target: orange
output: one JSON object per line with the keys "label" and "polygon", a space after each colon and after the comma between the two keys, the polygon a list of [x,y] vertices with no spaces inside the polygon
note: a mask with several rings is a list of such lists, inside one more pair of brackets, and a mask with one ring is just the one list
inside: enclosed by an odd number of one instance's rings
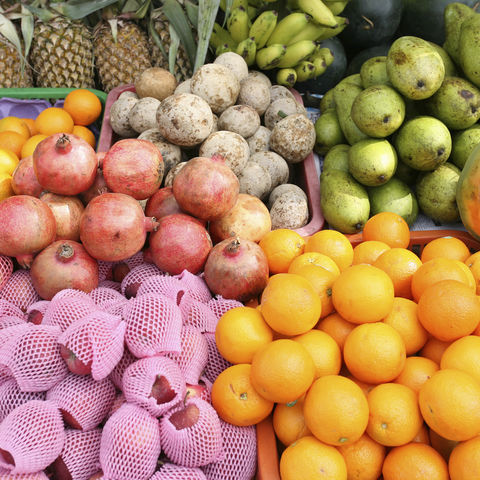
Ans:
{"label": "orange", "polygon": [[409,250],[404,248],[391,248],[380,255],[372,265],[383,270],[391,279],[394,285],[395,296],[411,299],[412,297],[411,286],[412,276],[418,269],[423,264],[416,254]]}
{"label": "orange", "polygon": [[370,322],[376,322],[381,320],[389,314],[393,306],[394,292],[393,282],[390,278],[383,270],[368,264],[359,264],[345,268],[333,284],[332,291],[332,299],[335,310],[347,321],[358,324]]}
{"label": "orange", "polygon": [[347,237],[343,234],[335,230],[330,230],[322,230],[308,237],[305,247],[305,252],[317,252],[325,254],[334,260],[341,271],[351,265],[353,260],[353,248]]}
{"label": "orange", "polygon": [[276,404],[272,417],[274,430],[277,437],[283,445],[287,446],[293,443],[303,437],[311,434],[305,423],[303,412],[304,399],[299,399],[298,401],[292,404]]}
{"label": "orange", "polygon": [[357,325],[347,321],[337,313],[335,312],[326,317],[321,319],[316,328],[327,333],[335,340],[342,351],[344,346],[345,341],[348,335]]}
{"label": "orange", "polygon": [[354,265],[364,263],[373,264],[376,259],[383,253],[391,248],[390,246],[383,242],[374,240],[369,241],[364,241],[355,246],[353,250],[354,255],[352,264]]}
{"label": "orange", "polygon": [[480,337],[475,335],[470,335],[458,339],[450,344],[444,352],[439,366],[443,369],[456,369],[461,370],[469,374],[480,383]]}
{"label": "orange", "polygon": [[393,381],[403,370],[406,358],[405,344],[400,334],[391,326],[380,322],[358,325],[347,337],[344,347],[344,360],[347,367],[351,374],[360,380],[367,383],[376,384]]}
{"label": "orange", "polygon": [[98,97],[92,92],[86,89],[74,89],[65,98],[63,107],[71,116],[76,125],[86,126],[91,124],[97,120],[101,113],[102,109],[102,105]]}
{"label": "orange", "polygon": [[413,442],[423,443],[429,445],[430,445],[429,432],[429,430],[425,423],[422,420],[422,425],[416,435],[412,441]]}
{"label": "orange", "polygon": [[454,237],[449,236],[445,237],[436,238],[428,242],[424,247],[421,253],[421,259],[423,263],[434,258],[440,257],[453,259],[463,262],[471,255],[468,247],[463,241]]}
{"label": "orange", "polygon": [[419,321],[417,315],[417,304],[411,300],[400,297],[395,297],[391,312],[384,318],[383,322],[391,326],[400,333],[404,341],[407,355],[411,355],[419,351],[424,345],[428,339],[428,334]]}
{"label": "orange", "polygon": [[39,134],[38,134],[31,136],[23,145],[21,151],[21,157],[22,159],[29,156],[33,155],[33,153],[36,147],[40,142],[46,138],[47,138],[47,135]]}
{"label": "orange", "polygon": [[461,441],[469,440],[480,433],[480,384],[470,375],[462,371],[454,369],[443,369],[434,373],[419,390],[419,403],[422,414],[427,425],[437,433],[445,438],[450,440]]}
{"label": "orange", "polygon": [[440,365],[441,358],[443,354],[446,349],[452,342],[443,342],[431,336],[427,341],[424,346],[419,353],[423,357],[427,358],[433,361],[438,365]]}
{"label": "orange", "polygon": [[444,258],[435,258],[422,264],[413,275],[411,285],[413,298],[417,303],[420,297],[426,288],[442,280],[450,279],[451,280],[456,280],[469,285],[469,280],[465,273],[455,260]]}
{"label": "orange", "polygon": [[96,145],[96,141],[94,133],[88,128],[84,126],[78,125],[74,125],[72,132],[75,136],[76,135],[84,140],[94,149]]}
{"label": "orange", "polygon": [[0,148],[8,150],[14,154],[20,159],[22,148],[26,140],[22,135],[16,132],[12,131],[2,131],[0,134]]}
{"label": "orange", "polygon": [[313,265],[322,267],[334,274],[336,278],[340,274],[340,270],[334,260],[333,260],[328,256],[324,254],[317,252],[306,252],[294,258],[289,267],[288,273],[297,273],[297,270],[301,268],[306,265]]}
{"label": "orange", "polygon": [[472,273],[476,283],[476,291],[477,295],[480,295],[480,251],[473,254],[464,261],[465,265],[467,265]]}
{"label": "orange", "polygon": [[12,176],[7,173],[1,173],[0,171],[0,202],[5,199],[11,196],[15,195],[15,193],[12,186]]}
{"label": "orange", "polygon": [[452,451],[459,442],[451,440],[446,439],[438,434],[434,430],[430,429],[429,430],[430,445],[448,462],[450,455]]}
{"label": "orange", "polygon": [[394,381],[396,383],[402,384],[408,387],[416,393],[418,393],[423,385],[439,368],[438,364],[428,358],[417,356],[411,356],[406,358],[404,367],[400,374]]}
{"label": "orange", "polygon": [[448,470],[446,462],[438,452],[430,446],[422,443],[410,443],[405,445],[393,448],[386,456],[382,470],[384,480],[449,480]]}
{"label": "orange", "polygon": [[410,232],[407,222],[399,215],[392,212],[381,212],[368,219],[364,226],[362,234],[362,238],[364,241],[373,240],[381,241],[392,247],[407,248],[410,241]]}
{"label": "orange", "polygon": [[233,364],[244,363],[251,363],[253,356],[260,347],[269,343],[273,340],[273,333],[270,327],[266,324],[260,311],[255,308],[247,307],[236,307],[225,312],[220,318],[217,324],[215,332],[215,338],[217,347],[221,355],[228,361]]}
{"label": "orange", "polygon": [[11,151],[0,147],[0,173],[4,173],[8,175],[12,175],[17,166],[19,162],[19,158]]}
{"label": "orange", "polygon": [[49,135],[57,133],[72,133],[74,125],[74,121],[68,112],[62,108],[54,107],[49,107],[42,111],[35,120],[35,127],[40,134]]}
{"label": "orange", "polygon": [[373,388],[369,393],[367,397],[369,408],[369,420],[366,431],[370,437],[379,443],[386,446],[398,446],[411,442],[416,436],[423,424],[423,420],[418,405],[416,393],[407,386],[395,383],[384,383]]}
{"label": "orange", "polygon": [[315,365],[312,358],[305,347],[298,342],[288,339],[278,339],[262,347],[255,353],[251,365],[251,382],[256,391],[265,398],[273,402],[284,403],[293,402],[302,396],[312,384],[315,374]]}
{"label": "orange", "polygon": [[448,467],[451,480],[470,480],[474,478],[480,478],[480,435],[467,441],[459,443],[452,451],[448,463]]}
{"label": "orange", "polygon": [[480,301],[476,294],[465,284],[455,280],[443,280],[428,287],[421,296],[418,302],[417,314],[420,322],[425,329],[432,335],[442,341],[452,341],[474,332],[480,321]]}
{"label": "orange", "polygon": [[342,455],[346,463],[347,469],[347,479],[356,480],[375,480],[380,477],[383,463],[386,453],[386,448],[373,440],[366,433],[353,443],[339,446],[338,449]]}
{"label": "orange", "polygon": [[0,132],[11,131],[15,132],[22,136],[23,139],[26,140],[30,137],[30,130],[28,126],[22,119],[12,116],[8,116],[0,119]]}
{"label": "orange", "polygon": [[270,272],[271,274],[286,273],[292,261],[304,252],[305,245],[305,241],[301,235],[294,231],[289,229],[277,229],[269,232],[263,236],[259,243],[267,258]]}
{"label": "orange", "polygon": [[283,273],[271,276],[261,296],[260,306],[262,314],[265,320],[270,327],[277,332],[284,335],[296,335],[304,333],[313,328],[320,318],[322,305],[321,299],[309,281],[305,278],[296,274]]}
{"label": "orange", "polygon": [[267,400],[258,394],[253,387],[250,380],[251,364],[239,364],[229,367],[219,374],[212,385],[211,394],[212,405],[223,420],[237,426],[248,426],[256,424],[268,416],[271,412],[273,408],[273,402]]}
{"label": "orange", "polygon": [[304,403],[304,414],[306,424],[314,436],[321,441],[331,445],[337,446],[356,442],[364,433],[368,423],[369,412],[367,400],[360,387],[351,380],[341,375],[328,375],[316,379],[308,391]]}
{"label": "orange", "polygon": [[29,128],[30,136],[36,135],[38,133],[35,128],[35,120],[31,118],[22,118],[23,121],[27,126]]}
{"label": "orange", "polygon": [[295,274],[299,275],[307,279],[317,293],[321,300],[321,313],[320,318],[323,318],[333,312],[332,291],[332,285],[336,278],[335,274],[320,266],[312,265],[304,265],[304,266],[296,268]]}
{"label": "orange", "polygon": [[340,371],[342,360],[342,355],[339,346],[331,336],[324,332],[319,330],[313,330],[298,336],[290,338],[304,346],[312,357],[315,367],[315,379],[325,375],[337,375]]}
{"label": "orange", "polygon": [[473,272],[466,264],[459,261],[460,260],[455,260],[456,264],[463,270],[466,276],[468,281],[468,285],[471,287],[472,291],[476,293],[477,286],[477,282]]}
{"label": "orange", "polygon": [[316,479],[333,480],[347,480],[347,470],[345,462],[342,456],[336,448],[323,443],[312,436],[305,436],[287,447],[283,452],[280,459],[280,475],[282,480]]}
{"label": "orange", "polygon": [[359,380],[355,377],[347,370],[347,372],[345,376],[355,382],[361,389],[365,396],[368,396],[368,393],[377,385],[364,382],[363,382]]}

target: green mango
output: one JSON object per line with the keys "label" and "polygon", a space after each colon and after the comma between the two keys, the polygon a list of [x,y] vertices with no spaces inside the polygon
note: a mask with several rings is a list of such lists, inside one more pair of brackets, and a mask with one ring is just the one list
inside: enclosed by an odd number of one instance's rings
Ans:
{"label": "green mango", "polygon": [[459,63],[459,46],[461,29],[464,21],[476,12],[469,6],[458,2],[452,2],[445,6],[444,13],[445,41],[443,44],[444,49],[458,65]]}
{"label": "green mango", "polygon": [[334,93],[333,89],[334,88],[330,89],[324,94],[320,100],[319,105],[320,110],[322,113],[332,108],[336,108],[336,107],[334,99]]}
{"label": "green mango", "polygon": [[454,62],[446,50],[439,45],[433,42],[428,41],[429,45],[437,51],[441,57],[443,61],[445,69],[445,77],[450,76],[457,76],[458,72]]}
{"label": "green mango", "polygon": [[345,172],[349,172],[348,163],[348,152],[351,146],[347,144],[339,144],[332,147],[325,156],[323,160],[322,171],[335,170],[340,170]]}
{"label": "green mango", "polygon": [[476,124],[464,130],[454,132],[452,135],[452,150],[449,160],[462,171],[467,160],[477,145],[480,144],[480,125]]}
{"label": "green mango", "polygon": [[459,63],[464,73],[465,77],[478,87],[480,87],[480,13],[475,13],[462,22],[459,43]]}
{"label": "green mango", "polygon": [[320,115],[316,121],[315,124],[316,139],[314,147],[315,152],[320,155],[324,155],[335,145],[343,143],[346,141],[338,119],[337,113],[335,109],[330,109]]}
{"label": "green mango", "polygon": [[368,59],[363,63],[360,69],[360,74],[362,81],[363,88],[367,88],[373,85],[379,85],[379,84],[392,86],[388,76],[386,66],[386,56],[376,56]]}

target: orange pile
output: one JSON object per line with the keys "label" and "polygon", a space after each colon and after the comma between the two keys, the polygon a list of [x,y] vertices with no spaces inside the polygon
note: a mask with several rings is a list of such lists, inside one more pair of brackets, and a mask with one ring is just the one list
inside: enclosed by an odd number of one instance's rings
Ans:
{"label": "orange pile", "polygon": [[[36,147],[42,140],[55,133],[72,133],[82,138],[95,148],[96,140],[92,131],[88,127],[100,116],[102,109],[101,102],[95,94],[85,89],[77,89],[72,91],[66,96],[63,108],[52,107],[44,109],[35,119],[10,116],[0,119],[0,201],[14,194],[11,185],[11,176],[19,160],[32,155]],[[9,168],[13,160],[14,168]],[[4,163],[8,163],[8,167],[4,167]]]}
{"label": "orange pile", "polygon": [[283,445],[280,461],[281,480],[320,478],[370,480],[438,480],[469,480],[480,477],[480,324],[480,253],[472,255],[463,241],[453,237],[438,238],[425,245],[420,257],[409,250],[410,234],[407,224],[397,214],[381,213],[371,218],[365,226],[362,242],[353,247],[346,236],[334,230],[323,230],[306,239],[289,229],[273,230],[259,242],[268,258],[271,276],[257,307],[239,307],[226,312],[217,324],[216,337],[219,352],[233,365],[220,374],[212,387],[212,402],[222,419],[236,425],[253,425],[273,413],[273,426],[278,439]]}

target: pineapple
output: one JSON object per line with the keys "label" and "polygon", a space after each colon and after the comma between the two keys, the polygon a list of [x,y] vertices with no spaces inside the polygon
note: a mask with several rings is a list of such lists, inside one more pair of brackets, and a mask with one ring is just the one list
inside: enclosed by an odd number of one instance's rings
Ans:
{"label": "pineapple", "polygon": [[21,57],[15,46],[0,34],[0,88],[26,88],[33,87],[33,82],[31,70],[29,66],[25,64],[22,72],[22,66]]}
{"label": "pineapple", "polygon": [[36,87],[50,87],[93,88],[95,84],[92,34],[89,28],[81,21],[72,21],[64,16],[57,15],[48,20],[37,19],[35,25],[30,58],[34,73]]}
{"label": "pineapple", "polygon": [[[109,22],[101,21],[94,29],[94,49],[95,61],[99,77],[103,90],[107,92],[119,85],[133,83],[144,70],[152,66],[146,33],[134,21],[118,18]],[[110,22],[117,22],[117,34],[115,40]]]}
{"label": "pineapple", "polygon": [[[164,13],[158,10],[153,13],[151,18],[154,30],[155,30],[163,47],[164,53],[160,48],[152,37],[151,35],[149,38],[149,43],[151,51],[153,65],[159,67],[169,70],[168,56],[169,52],[171,39],[169,29],[169,23]],[[179,83],[192,76],[192,67],[184,46],[181,43],[178,48],[177,56],[173,73]]]}

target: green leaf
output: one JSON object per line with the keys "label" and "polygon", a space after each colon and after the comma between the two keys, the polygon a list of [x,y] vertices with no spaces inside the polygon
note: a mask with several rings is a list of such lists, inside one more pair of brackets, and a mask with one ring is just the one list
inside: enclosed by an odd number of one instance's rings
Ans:
{"label": "green leaf", "polygon": [[77,20],[82,19],[90,14],[113,4],[117,3],[117,0],[103,0],[85,1],[80,2],[80,1],[74,3],[71,1],[67,2],[51,3],[50,5],[52,9],[65,16],[73,20]]}
{"label": "green leaf", "polygon": [[218,11],[220,3],[220,0],[199,0],[199,23],[197,27],[198,35],[198,43],[195,61],[193,69],[194,73],[200,66],[204,64],[209,45],[210,38]]}
{"label": "green leaf", "polygon": [[159,48],[166,59],[168,58],[167,55],[165,48],[162,42],[160,37],[154,27],[154,16],[150,14],[148,25],[149,34],[151,38],[152,38],[154,42]]}
{"label": "green leaf", "polygon": [[180,40],[185,49],[190,61],[191,65],[195,64],[196,48],[195,41],[187,18],[184,11],[177,0],[164,0],[163,6],[161,8],[169,22],[173,27],[180,38]]}
{"label": "green leaf", "polygon": [[198,4],[194,3],[190,0],[186,0],[185,3],[185,9],[187,13],[187,16],[190,22],[194,27],[196,30],[198,27],[199,12],[199,8]]}
{"label": "green leaf", "polygon": [[135,17],[138,19],[142,19],[146,16],[150,9],[151,0],[146,0],[148,1],[144,2],[143,3],[137,11],[136,10]]}
{"label": "green leaf", "polygon": [[21,60],[21,68],[22,74],[25,67],[26,60],[23,52],[20,38],[16,29],[12,21],[10,20],[4,15],[0,13],[0,34],[4,36],[10,43],[12,43],[19,55]]}
{"label": "green leaf", "polygon": [[108,22],[110,26],[113,39],[115,44],[117,43],[118,27],[118,20],[116,19],[109,19]]}
{"label": "green leaf", "polygon": [[170,43],[168,59],[169,69],[170,73],[174,74],[174,69],[176,61],[177,56],[178,48],[180,44],[180,38],[175,30],[171,24],[169,26],[169,31],[171,40]]}
{"label": "green leaf", "polygon": [[225,9],[224,20],[222,26],[225,27],[226,22],[230,14],[231,8],[232,10],[233,0],[227,0],[225,2],[226,4]]}
{"label": "green leaf", "polygon": [[22,4],[22,8],[21,13],[22,13],[21,24],[21,29],[24,42],[25,58],[27,58],[29,53],[33,37],[34,29],[34,19],[32,14]]}

